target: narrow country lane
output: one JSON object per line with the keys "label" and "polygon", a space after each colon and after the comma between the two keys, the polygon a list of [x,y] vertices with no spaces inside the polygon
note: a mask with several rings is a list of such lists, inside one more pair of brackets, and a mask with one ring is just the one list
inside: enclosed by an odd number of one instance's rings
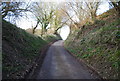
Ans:
{"label": "narrow country lane", "polygon": [[91,71],[86,67],[84,67],[82,63],[79,62],[64,49],[62,45],[63,43],[63,41],[59,40],[61,41],[58,41],[51,45],[47,52],[47,54],[45,58],[42,66],[38,76],[37,75],[37,79],[96,79],[96,76],[89,72]]}

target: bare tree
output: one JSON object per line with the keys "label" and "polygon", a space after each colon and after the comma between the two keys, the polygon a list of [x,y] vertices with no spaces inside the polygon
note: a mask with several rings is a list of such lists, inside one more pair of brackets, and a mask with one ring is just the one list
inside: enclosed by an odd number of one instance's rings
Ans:
{"label": "bare tree", "polygon": [[[72,20],[76,25],[82,21],[87,20],[85,19],[92,18],[90,19],[95,20],[96,16],[96,13],[101,2],[101,0],[96,0],[95,2],[95,0],[92,2],[90,2],[87,0],[80,2],[79,1],[79,0],[78,1],[77,3],[77,1],[69,2],[67,3],[70,9],[68,10],[74,11],[72,12],[76,15],[74,16],[77,16],[78,21],[73,20],[75,21]],[[69,17],[71,13],[69,13],[69,11],[66,11],[66,13]]]}
{"label": "bare tree", "polygon": [[99,0],[91,2],[87,1],[85,2],[87,6],[88,10],[88,13],[90,13],[90,15],[93,21],[96,19],[96,13],[101,2],[102,1]]}
{"label": "bare tree", "polygon": [[[21,16],[21,14],[22,12],[30,11],[30,9],[29,9],[29,5],[26,3],[25,2],[2,2],[2,9],[1,12],[2,12],[2,18],[5,18],[6,16],[15,16],[15,17]],[[24,7],[24,8],[21,8]],[[25,4],[26,4],[26,5]],[[24,5],[24,6],[23,6]]]}
{"label": "bare tree", "polygon": [[53,20],[54,23],[53,24],[54,30],[55,28],[55,33],[57,33],[57,31],[68,21],[65,19],[65,15],[62,11],[61,8],[56,7],[58,8],[55,10],[55,12]]}
{"label": "bare tree", "polygon": [[[36,4],[34,6],[33,13],[35,16],[37,20],[37,24],[36,25],[33,29],[33,34],[35,33],[35,29],[38,27],[38,24],[41,24],[42,29],[41,36],[46,32],[47,32],[47,28],[51,21],[54,14],[54,10],[51,6],[50,4],[52,3],[39,2],[41,3],[36,2]],[[43,8],[43,6],[44,6],[44,7]]]}

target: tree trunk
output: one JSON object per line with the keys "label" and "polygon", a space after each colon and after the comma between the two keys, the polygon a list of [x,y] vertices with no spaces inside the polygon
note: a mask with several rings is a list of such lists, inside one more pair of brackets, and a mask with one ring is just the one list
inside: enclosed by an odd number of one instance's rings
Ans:
{"label": "tree trunk", "polygon": [[35,33],[35,29],[36,29],[40,21],[38,20],[36,25],[33,29],[33,33],[32,31],[33,35]]}
{"label": "tree trunk", "polygon": [[96,12],[91,12],[91,16],[93,21],[97,20],[96,19]]}

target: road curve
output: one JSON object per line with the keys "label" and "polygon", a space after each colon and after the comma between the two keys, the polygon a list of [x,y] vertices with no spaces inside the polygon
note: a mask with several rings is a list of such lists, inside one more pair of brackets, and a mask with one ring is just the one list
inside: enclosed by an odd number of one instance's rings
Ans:
{"label": "road curve", "polygon": [[37,79],[96,79],[96,76],[91,73],[89,69],[83,66],[82,63],[79,62],[64,49],[62,45],[63,43],[63,41],[59,40],[61,41],[58,41],[51,45],[48,50],[45,58],[40,71],[37,77]]}

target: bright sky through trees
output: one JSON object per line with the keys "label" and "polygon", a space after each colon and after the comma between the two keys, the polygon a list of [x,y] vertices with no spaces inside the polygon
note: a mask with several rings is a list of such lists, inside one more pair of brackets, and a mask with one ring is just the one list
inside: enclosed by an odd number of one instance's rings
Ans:
{"label": "bright sky through trees", "polygon": [[[26,13],[28,17],[21,17],[20,20],[19,19],[16,23],[17,26],[23,29],[27,29],[30,28],[35,27],[35,26],[37,22],[35,19],[35,18],[31,12],[26,12]],[[101,14],[106,11],[109,10],[109,3],[107,2],[103,2],[99,7],[97,13],[97,15]],[[60,34],[64,40],[66,39],[70,31],[68,27],[66,26],[65,26],[61,29]],[[58,4],[59,6],[59,3],[63,1],[60,0],[55,1],[57,6]],[[74,17],[72,19],[74,20],[78,20],[76,16],[74,14]],[[37,28],[38,29],[40,29],[41,28],[39,24]],[[47,2],[47,1],[46,0],[46,2]],[[7,19],[6,18],[6,20],[7,20]],[[67,27],[67,28],[66,29],[66,27]]]}
{"label": "bright sky through trees", "polygon": [[[18,27],[19,27],[23,29],[26,29],[31,28],[35,26],[36,22],[34,19],[35,18],[26,19],[28,18],[24,19],[26,18],[23,18],[17,23]],[[106,11],[109,10],[109,3],[105,2],[101,5],[100,6],[97,12],[97,15],[101,14]],[[66,26],[62,28],[60,34],[64,40],[66,39],[69,33],[69,28],[67,27],[66,29]],[[40,29],[40,27],[39,25],[37,29]],[[31,15],[29,12],[28,15]],[[75,19],[77,18],[72,18]]]}
{"label": "bright sky through trees", "polygon": [[63,40],[67,40],[66,39],[70,32],[70,28],[67,26],[65,26],[61,28],[60,32],[60,36],[61,36]]}

